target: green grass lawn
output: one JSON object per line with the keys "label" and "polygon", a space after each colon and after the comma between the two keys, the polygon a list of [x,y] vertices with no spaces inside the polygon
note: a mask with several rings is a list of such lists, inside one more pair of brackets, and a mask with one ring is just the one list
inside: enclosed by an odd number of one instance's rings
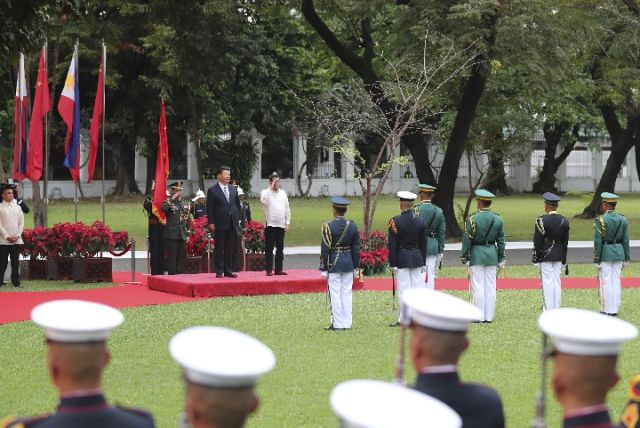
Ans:
{"label": "green grass lawn", "polygon": [[[386,326],[397,316],[390,308],[389,292],[354,292],[354,329],[346,332],[329,332],[322,330],[328,323],[328,311],[323,294],[223,298],[180,304],[125,309],[126,323],[115,331],[109,344],[114,358],[105,375],[104,387],[110,402],[143,407],[153,412],[159,427],[175,427],[183,405],[183,386],[179,369],[170,358],[167,348],[168,340],[180,330],[193,325],[217,325],[235,328],[255,336],[270,346],[277,355],[277,368],[260,381],[261,406],[248,427],[333,427],[337,425],[328,403],[328,396],[333,386],[341,381],[357,378],[392,379],[398,346],[398,329]],[[539,385],[539,366],[540,335],[535,323],[540,311],[539,290],[529,291],[499,291],[495,323],[472,325],[470,332],[471,346],[462,360],[460,371],[465,380],[493,385],[503,398],[508,427],[527,427],[533,416],[535,395]],[[0,383],[1,387],[0,418],[9,414],[35,414],[55,409],[56,394],[48,379],[45,363],[45,345],[42,332],[31,321],[0,326]],[[608,396],[613,417],[617,419],[625,402],[626,381],[638,371],[637,356],[640,351],[640,339],[625,345],[619,365],[622,380]],[[597,290],[565,290],[562,304],[597,310]],[[621,317],[636,324],[640,323],[640,289],[624,289]],[[548,426],[559,426],[561,413],[557,405],[549,399]],[[415,375],[408,369],[407,379],[411,382]],[[452,293],[464,298],[466,292]]]}
{"label": "green grass lawn", "polygon": [[[320,225],[331,217],[331,207],[328,198],[315,198],[311,199],[294,198],[290,200],[292,215],[291,229],[285,240],[286,246],[305,245],[320,245]],[[543,204],[539,196],[525,195],[496,198],[493,209],[503,217],[508,241],[527,241],[532,239],[534,219],[543,212]],[[142,209],[143,196],[124,201],[120,200],[107,202],[106,218],[107,224],[115,230],[127,230],[136,240],[138,249],[146,249],[147,222]],[[386,231],[388,219],[399,213],[399,205],[396,199],[391,197],[382,197],[379,202],[374,221],[374,229]],[[634,225],[640,222],[640,195],[623,195],[618,210],[628,217],[631,227],[631,240],[634,236]],[[52,200],[49,209],[49,224],[74,221],[74,206],[72,202]],[[569,217],[579,214],[589,200],[584,195],[564,196],[559,212]],[[593,238],[593,220],[587,220],[571,218],[571,240],[589,240]],[[79,203],[78,220],[89,223],[102,218],[101,205],[93,199]],[[356,221],[362,228],[362,199],[354,197],[347,216]],[[263,215],[259,200],[249,199],[254,220],[263,222]],[[456,197],[456,204],[464,206],[467,197]],[[27,215],[27,227],[33,227],[33,216]]]}

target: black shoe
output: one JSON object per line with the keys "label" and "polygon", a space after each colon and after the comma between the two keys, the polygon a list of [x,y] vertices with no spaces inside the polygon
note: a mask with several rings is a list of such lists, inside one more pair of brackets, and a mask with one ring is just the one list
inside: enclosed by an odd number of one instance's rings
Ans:
{"label": "black shoe", "polygon": [[236,278],[239,276],[235,273],[234,273],[230,272],[232,273],[225,273],[224,276],[230,278]]}
{"label": "black shoe", "polygon": [[273,273],[271,271],[267,271],[266,274],[268,276],[273,276]]}
{"label": "black shoe", "polygon": [[277,271],[276,270],[275,275],[287,275],[287,273],[283,271]]}
{"label": "black shoe", "polygon": [[219,273],[216,273],[216,278],[223,278],[223,274]]}
{"label": "black shoe", "polygon": [[396,323],[391,324],[388,326],[393,327],[398,327],[400,326],[400,322],[396,322]]}
{"label": "black shoe", "polygon": [[337,330],[333,325],[330,325],[330,326],[323,328],[328,331],[332,331]]}
{"label": "black shoe", "polygon": [[483,323],[492,323],[492,321],[488,320],[484,320]]}

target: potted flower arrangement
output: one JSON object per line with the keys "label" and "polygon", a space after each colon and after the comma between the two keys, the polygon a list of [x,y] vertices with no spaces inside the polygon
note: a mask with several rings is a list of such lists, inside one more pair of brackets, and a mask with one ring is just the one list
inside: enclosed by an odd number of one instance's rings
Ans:
{"label": "potted flower arrangement", "polygon": [[373,231],[368,236],[361,231],[361,242],[360,265],[365,275],[372,275],[376,273],[382,272],[387,265],[388,261],[387,235],[379,231]]}
{"label": "potted flower arrangement", "polygon": [[[185,262],[185,273],[192,273],[207,272],[207,262],[209,258],[213,264],[213,253],[207,258],[208,230],[208,222],[207,217],[200,217],[200,218],[193,220],[191,226],[191,231],[186,242],[185,247],[187,256],[187,260]],[[213,248],[213,239],[211,242]]]}
{"label": "potted flower arrangement", "polygon": [[35,227],[37,228],[24,230],[22,235],[23,243],[21,254],[29,259],[20,261],[20,271],[22,278],[26,280],[47,279],[47,263],[46,259],[48,254],[47,240],[48,240],[49,229],[39,226]]}
{"label": "potted flower arrangement", "polygon": [[265,244],[264,227],[261,223],[254,221],[249,221],[245,226],[244,236],[245,254],[246,259],[245,266],[245,270],[252,271],[258,271],[265,270]]}

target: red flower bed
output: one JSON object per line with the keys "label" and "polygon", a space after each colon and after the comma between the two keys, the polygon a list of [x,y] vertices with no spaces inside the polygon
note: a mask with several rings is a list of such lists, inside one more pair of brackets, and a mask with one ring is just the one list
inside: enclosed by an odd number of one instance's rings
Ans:
{"label": "red flower bed", "polygon": [[[185,245],[187,256],[194,257],[202,254],[206,254],[206,250],[208,238],[208,221],[206,216],[196,219],[192,221],[192,230],[187,240]],[[214,244],[213,238],[211,241],[212,249]]]}
{"label": "red flower bed", "polygon": [[244,233],[245,245],[245,249],[246,253],[258,253],[256,254],[264,253],[266,248],[265,244],[264,227],[261,223],[255,221],[247,222]]}
{"label": "red flower bed", "polygon": [[363,232],[360,233],[361,241],[360,266],[363,268],[371,267],[372,268],[381,268],[387,264],[388,258],[387,236],[384,232],[374,231],[369,234],[368,238]]}

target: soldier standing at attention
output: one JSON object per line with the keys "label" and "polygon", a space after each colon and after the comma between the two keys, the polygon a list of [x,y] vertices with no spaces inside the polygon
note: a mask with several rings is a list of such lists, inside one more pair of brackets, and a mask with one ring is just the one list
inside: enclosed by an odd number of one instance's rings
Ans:
{"label": "soldier standing at attention", "polygon": [[445,240],[445,221],[442,209],[431,203],[432,198],[436,188],[426,184],[419,184],[419,193],[422,203],[416,207],[416,211],[424,221],[426,226],[427,240],[426,246],[427,250],[426,263],[426,280],[427,288],[434,290],[437,267],[442,263]]}
{"label": "soldier standing at attention", "polygon": [[143,410],[112,406],[106,400],[102,390],[102,377],[111,357],[106,342],[112,331],[123,322],[124,318],[120,311],[102,304],[77,300],[55,300],[38,305],[31,312],[32,321],[45,330],[47,352],[46,363],[51,381],[60,396],[56,413],[33,418],[12,420],[0,426],[10,428],[36,427],[41,428],[123,428],[151,428],[155,426],[151,415]]}
{"label": "soldier standing at attention", "polygon": [[[152,197],[147,197],[143,203],[143,207],[147,214],[148,218],[148,241],[150,261],[150,269],[152,275],[164,275],[165,269],[165,258],[164,235],[164,226],[160,220],[153,211],[153,206]],[[151,188],[152,195],[155,187],[155,181]]]}
{"label": "soldier standing at attention", "polygon": [[462,243],[462,263],[469,266],[470,292],[470,299],[482,312],[481,322],[492,322],[494,316],[496,300],[496,288],[497,268],[503,269],[505,265],[505,246],[503,221],[497,213],[492,212],[490,206],[495,195],[485,189],[477,189],[475,193],[478,211],[466,218]]}
{"label": "soldier standing at attention", "polygon": [[327,282],[331,306],[331,324],[326,330],[343,330],[350,329],[352,325],[352,287],[354,278],[358,277],[360,254],[360,238],[356,223],[345,218],[345,214],[350,203],[347,199],[340,197],[333,197],[332,200],[334,220],[324,223],[322,227],[320,270],[323,277],[327,278]]}
{"label": "soldier standing at attention", "polygon": [[601,306],[600,311],[605,314],[615,316],[618,312],[621,300],[621,288],[620,277],[623,265],[629,264],[630,259],[628,225],[626,218],[615,211],[619,197],[613,193],[601,192],[603,214],[595,218],[594,251],[594,262],[598,268],[600,302]]}
{"label": "soldier standing at attention", "polygon": [[406,314],[403,308],[404,304],[402,300],[403,293],[410,288],[425,287],[424,274],[426,255],[426,226],[423,219],[414,213],[414,202],[417,197],[413,192],[401,191],[397,193],[400,202],[401,214],[389,220],[388,227],[388,233],[389,265],[394,273],[394,279],[396,283],[400,305],[400,313],[398,321],[390,326],[398,326],[405,321]]}
{"label": "soldier standing at attention", "polygon": [[164,231],[166,254],[167,271],[169,275],[178,274],[183,273],[186,254],[185,243],[188,236],[190,209],[189,204],[184,202],[181,198],[182,186],[180,182],[175,182],[170,185],[170,196],[162,203],[162,209],[166,214],[166,223]]}
{"label": "soldier standing at attention", "polygon": [[567,264],[567,250],[569,238],[569,221],[563,216],[557,213],[560,197],[550,192],[543,193],[544,205],[546,214],[539,217],[535,220],[534,237],[533,241],[534,247],[532,261],[539,269],[543,292],[543,309],[547,310],[561,307],[561,274],[562,266]]}

